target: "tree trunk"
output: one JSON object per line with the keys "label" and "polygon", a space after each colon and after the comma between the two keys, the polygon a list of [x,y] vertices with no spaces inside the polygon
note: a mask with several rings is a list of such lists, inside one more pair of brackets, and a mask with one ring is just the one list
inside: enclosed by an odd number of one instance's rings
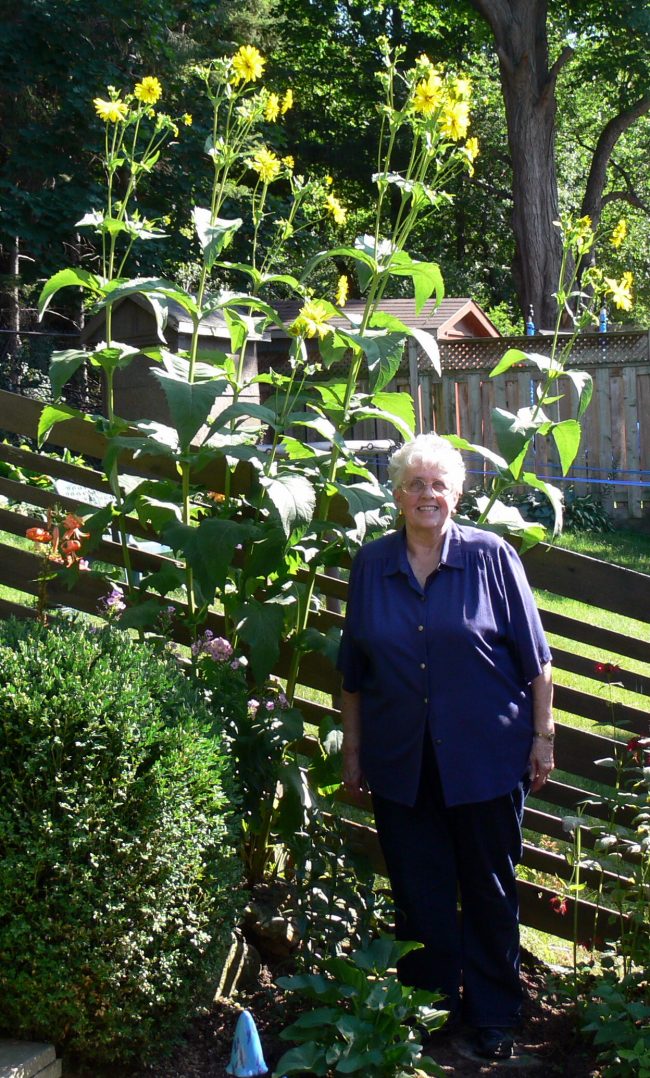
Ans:
{"label": "tree trunk", "polygon": [[554,224],[559,215],[558,193],[555,155],[556,81],[559,70],[573,53],[568,47],[550,69],[547,33],[547,0],[470,0],[471,4],[490,26],[495,39],[505,108],[513,177],[513,206],[512,221],[515,243],[513,277],[520,305],[524,314],[532,303],[537,328],[551,328],[555,323],[556,305],[553,295],[557,291],[561,260],[561,242],[558,228]]}

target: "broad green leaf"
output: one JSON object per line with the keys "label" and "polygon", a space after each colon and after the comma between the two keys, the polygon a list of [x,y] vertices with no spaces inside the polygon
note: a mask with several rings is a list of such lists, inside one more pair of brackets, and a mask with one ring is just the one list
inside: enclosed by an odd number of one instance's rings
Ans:
{"label": "broad green leaf", "polygon": [[562,532],[564,503],[561,489],[536,476],[535,473],[524,472],[521,477],[522,482],[544,493],[551,503],[553,507],[555,516],[553,534],[556,535]]}
{"label": "broad green leaf", "polygon": [[152,372],[159,381],[165,394],[173,425],[178,434],[180,446],[184,449],[188,447],[199,430],[205,425],[217,399],[222,395],[227,384],[224,380],[218,380],[189,384],[164,371],[157,371]]}
{"label": "broad green leaf", "polygon": [[182,307],[192,321],[197,321],[200,313],[193,297],[178,285],[163,278],[135,278],[127,281],[116,283],[113,287],[107,286],[107,294],[99,305],[100,308],[116,302],[131,295],[138,294],[142,295],[152,304],[156,297],[168,299]]}
{"label": "broad green leaf", "polygon": [[550,432],[555,442],[560,458],[563,473],[565,476],[574,461],[579,449],[581,434],[581,428],[578,420],[568,420],[553,425]]}
{"label": "broad green leaf", "polygon": [[418,316],[426,303],[436,292],[436,305],[439,305],[444,297],[444,284],[441,272],[437,264],[412,259],[406,252],[401,251],[396,253],[391,259],[389,269],[390,274],[397,276],[406,276],[412,279],[414,288],[415,306],[415,312]]}
{"label": "broad green leaf", "polygon": [[426,354],[438,376],[442,378],[442,370],[439,349],[436,338],[431,333],[413,326],[409,331],[411,336],[416,340],[422,350]]}
{"label": "broad green leaf", "polygon": [[536,433],[546,433],[550,430],[552,425],[548,419],[540,409],[535,416],[531,408],[519,409],[516,415],[499,408],[494,408],[491,414],[493,426],[499,448],[506,460],[514,478],[518,478],[529,445]]}
{"label": "broad green leaf", "polygon": [[[201,349],[200,354],[202,362],[195,362],[193,370],[193,382],[213,380],[217,372],[221,372],[222,368],[229,366],[230,358],[224,353],[214,349],[208,353]],[[190,367],[190,361],[185,357],[162,348],[155,350],[148,350],[143,353],[148,355],[151,351],[158,351],[158,359],[163,365],[169,374],[189,383]],[[224,389],[228,382],[223,382]]]}
{"label": "broad green leaf", "polygon": [[335,481],[334,486],[339,494],[346,500],[351,518],[355,523],[359,540],[364,538],[367,527],[367,516],[384,507],[386,502],[386,496],[380,488],[369,483],[344,484]]}
{"label": "broad green leaf", "polygon": [[350,342],[335,330],[331,333],[328,333],[323,339],[318,342],[319,351],[325,368],[329,369],[333,364],[341,362],[345,359],[346,355],[350,349]]}
{"label": "broad green leaf", "polygon": [[241,218],[229,219],[223,219],[217,218],[211,221],[211,213],[209,209],[193,207],[192,214],[196,232],[203,254],[203,260],[207,269],[211,269],[223,249],[231,244],[234,235],[244,222]]}
{"label": "broad green leaf", "polygon": [[257,531],[250,522],[239,522],[218,518],[210,518],[202,521],[198,527],[191,527],[175,521],[163,529],[162,540],[174,550],[183,554],[187,562],[191,566],[205,602],[212,602],[217,588],[222,589],[225,585],[236,547],[246,542]]}
{"label": "broad green leaf", "polygon": [[255,428],[260,425],[275,427],[277,420],[276,411],[266,406],[260,405],[252,401],[241,400],[236,403],[229,405],[215,417],[210,427],[210,432],[223,430],[236,420],[255,420]]}
{"label": "broad green leaf", "polygon": [[307,262],[301,280],[306,280],[317,266],[325,259],[332,258],[347,257],[357,262],[357,273],[362,293],[372,276],[377,274],[378,270],[377,262],[368,251],[358,246],[360,240],[356,240],[354,248],[346,247],[339,247],[320,252],[314,256]]}
{"label": "broad green leaf", "polygon": [[51,357],[49,375],[54,400],[58,400],[64,387],[76,371],[83,363],[87,356],[86,350],[69,349],[53,352]]}
{"label": "broad green leaf", "polygon": [[165,501],[149,495],[140,495],[137,500],[136,509],[139,520],[144,524],[150,524],[157,532],[162,533],[163,529],[174,519],[181,520],[182,514],[181,506],[177,503],[172,501]]}
{"label": "broad green leaf", "polygon": [[325,634],[313,627],[308,627],[294,637],[294,646],[304,652],[319,652],[325,655],[335,667],[340,643],[340,630],[332,628]]}
{"label": "broad green leaf", "polygon": [[593,393],[593,378],[588,372],[582,371],[577,371],[565,369],[563,373],[571,380],[578,394],[579,403],[577,416],[578,420],[583,416],[591,401]]}
{"label": "broad green leaf", "polygon": [[87,289],[97,295],[101,294],[102,284],[98,277],[86,270],[78,268],[68,268],[59,271],[50,278],[44,285],[39,298],[38,305],[39,319],[41,319],[55,294],[64,287],[75,286]]}
{"label": "broad green leaf", "polygon": [[236,311],[223,307],[222,312],[229,331],[232,351],[239,354],[247,339],[250,331],[249,321]]}
{"label": "broad green leaf", "polygon": [[303,1045],[291,1049],[282,1056],[276,1066],[275,1074],[280,1075],[312,1073],[320,1078],[327,1073],[326,1053],[324,1047],[311,1041]]}
{"label": "broad green leaf", "polygon": [[260,485],[264,488],[278,515],[287,539],[297,525],[311,522],[316,506],[316,496],[313,486],[304,476],[288,473],[284,473],[272,478],[260,477]]}
{"label": "broad green leaf", "polygon": [[518,364],[528,362],[528,357],[527,353],[520,349],[512,348],[506,351],[503,356],[491,371],[489,377],[494,378]]}
{"label": "broad green leaf", "polygon": [[269,601],[262,603],[252,597],[235,611],[235,628],[238,636],[248,644],[250,652],[250,663],[256,682],[262,684],[277,664],[279,657],[279,649],[284,623],[284,608],[280,605]]}
{"label": "broad green leaf", "polygon": [[475,453],[483,457],[493,463],[499,471],[507,472],[508,468],[508,463],[503,457],[483,446],[474,444],[459,436],[450,434],[441,435],[457,449]]}
{"label": "broad green leaf", "polygon": [[382,419],[392,424],[402,435],[407,441],[413,437],[415,426],[415,416],[413,400],[410,394],[399,392],[384,392],[373,394],[374,406],[362,405],[354,410],[354,421],[365,419]]}
{"label": "broad green leaf", "polygon": [[85,421],[92,422],[91,417],[67,405],[61,403],[56,405],[46,405],[43,409],[40,416],[37,431],[37,442],[40,448],[43,444],[53,427],[57,424],[72,418],[77,418]]}
{"label": "broad green leaf", "polygon": [[316,450],[307,443],[299,441],[298,439],[284,435],[281,439],[281,444],[286,453],[288,460],[302,460],[315,457],[317,454]]}
{"label": "broad green leaf", "polygon": [[105,345],[98,347],[88,355],[89,360],[92,365],[100,368],[107,372],[111,372],[128,367],[139,353],[139,348],[123,343],[115,342],[111,346]]}
{"label": "broad green leaf", "polygon": [[365,353],[369,375],[369,384],[371,392],[380,392],[392,380],[400,366],[404,352],[404,335],[390,332],[368,330],[363,334],[345,333],[340,336],[348,339]]}

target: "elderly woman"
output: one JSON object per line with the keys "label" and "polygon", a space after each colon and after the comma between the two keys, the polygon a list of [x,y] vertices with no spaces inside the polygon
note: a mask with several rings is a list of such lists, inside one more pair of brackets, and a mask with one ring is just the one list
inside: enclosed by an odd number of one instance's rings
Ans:
{"label": "elderly woman", "polygon": [[397,939],[420,941],[424,946],[403,958],[398,974],[405,983],[444,994],[452,1025],[461,1019],[474,1028],[477,1053],[488,1059],[510,1058],[521,1009],[518,909],[515,872],[522,850],[521,826],[525,793],[541,788],[553,766],[551,656],[521,563],[513,547],[491,532],[455,524],[452,518],[465,479],[462,457],[444,438],[422,434],[393,453],[388,471],[404,527],[361,548],[353,563],[339,665],[343,675],[344,784],[353,797],[370,788],[377,829],[395,903]]}

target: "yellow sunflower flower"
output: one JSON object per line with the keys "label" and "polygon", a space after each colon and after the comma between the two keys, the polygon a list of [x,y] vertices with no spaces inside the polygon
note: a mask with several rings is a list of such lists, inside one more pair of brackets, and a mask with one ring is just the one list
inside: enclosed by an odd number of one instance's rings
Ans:
{"label": "yellow sunflower flower", "polygon": [[134,89],[134,95],[140,101],[148,105],[154,105],[158,101],[162,94],[162,85],[156,76],[147,76],[137,83]]}
{"label": "yellow sunflower flower", "polygon": [[470,160],[472,163],[480,153],[478,140],[477,138],[469,138],[465,144],[465,149]]}
{"label": "yellow sunflower flower", "polygon": [[347,276],[341,275],[338,280],[335,298],[336,305],[340,307],[344,307],[348,299],[349,287]]}
{"label": "yellow sunflower flower", "polygon": [[613,229],[610,242],[613,248],[618,248],[621,246],[627,235],[627,223],[625,219],[621,218]]}
{"label": "yellow sunflower flower", "polygon": [[280,172],[282,163],[274,152],[263,147],[254,156],[251,162],[251,166],[259,175],[262,181],[267,184],[276,179]]}
{"label": "yellow sunflower flower", "polygon": [[332,194],[328,194],[325,200],[325,208],[332,216],[336,224],[344,224],[347,217],[347,211],[342,205],[337,197]]}
{"label": "yellow sunflower flower", "polygon": [[633,274],[628,271],[623,273],[620,283],[614,279],[605,277],[605,281],[612,296],[613,301],[616,307],[623,310],[629,311],[632,306],[632,297],[631,290],[633,282]]}
{"label": "yellow sunflower flower", "polygon": [[293,93],[292,89],[288,88],[285,92],[282,100],[281,107],[281,112],[283,115],[292,108],[294,104],[294,100]]}
{"label": "yellow sunflower flower", "polygon": [[191,126],[193,122],[193,118],[191,114],[185,113],[182,117],[182,121],[185,126]]}
{"label": "yellow sunflower flower", "polygon": [[453,80],[453,96],[458,100],[470,100],[471,96],[471,82],[466,78],[458,77]]}
{"label": "yellow sunflower flower", "polygon": [[440,76],[433,69],[429,74],[426,80],[419,82],[416,87],[413,100],[413,105],[414,111],[427,117],[432,115],[441,104],[443,97],[443,82]]}
{"label": "yellow sunflower flower", "polygon": [[232,66],[235,76],[233,81],[236,83],[241,81],[246,82],[253,82],[258,80],[263,74],[266,61],[255,46],[245,45],[239,48],[232,60]]}
{"label": "yellow sunflower flower", "polygon": [[93,103],[99,118],[105,122],[117,123],[125,120],[128,114],[128,107],[125,102],[118,100],[107,101],[98,97],[94,99]]}
{"label": "yellow sunflower flower", "polygon": [[293,155],[287,155],[282,158],[282,163],[289,171],[293,171],[295,167],[295,161]]}
{"label": "yellow sunflower flower", "polygon": [[305,303],[298,316],[290,326],[288,331],[291,335],[312,338],[317,337],[322,340],[327,334],[332,332],[332,327],[326,323],[330,315],[328,309],[322,301],[316,300],[310,300]]}
{"label": "yellow sunflower flower", "polygon": [[469,124],[469,108],[467,103],[463,101],[448,101],[445,105],[440,120],[440,128],[443,134],[454,141],[458,141],[465,138]]}
{"label": "yellow sunflower flower", "polygon": [[264,119],[268,122],[275,122],[280,114],[280,100],[278,94],[274,93],[270,93],[267,97],[264,114]]}

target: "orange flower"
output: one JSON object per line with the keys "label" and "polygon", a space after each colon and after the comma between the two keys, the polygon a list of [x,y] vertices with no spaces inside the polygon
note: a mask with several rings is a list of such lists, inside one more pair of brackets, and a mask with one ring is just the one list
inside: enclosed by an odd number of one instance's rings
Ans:
{"label": "orange flower", "polygon": [[44,543],[50,542],[52,538],[51,534],[48,531],[41,527],[30,527],[25,533],[27,538],[35,542]]}

